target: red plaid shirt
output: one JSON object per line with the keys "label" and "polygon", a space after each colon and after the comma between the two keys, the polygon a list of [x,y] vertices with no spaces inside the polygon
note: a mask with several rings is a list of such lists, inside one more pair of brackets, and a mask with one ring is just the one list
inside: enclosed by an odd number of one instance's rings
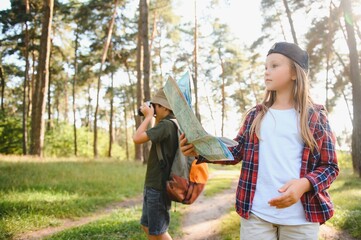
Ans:
{"label": "red plaid shirt", "polygon": [[[339,172],[335,147],[335,138],[330,128],[323,106],[319,105],[315,105],[309,111],[309,120],[308,118],[309,127],[317,143],[318,148],[312,151],[305,145],[303,149],[300,178],[306,177],[313,186],[313,190],[305,193],[301,198],[307,221],[323,223],[332,217],[334,212],[333,204],[326,190],[335,179]],[[236,194],[236,211],[241,216],[248,219],[252,208],[252,203],[255,193],[257,181],[259,154],[259,140],[254,132],[253,138],[250,138],[250,128],[253,121],[260,110],[261,106],[257,104],[246,117],[245,121],[238,134],[234,140],[238,142],[237,146],[229,148],[235,159],[234,161],[218,161],[209,163],[226,164],[236,164],[242,161],[242,168]],[[199,162],[208,161],[200,156]]]}

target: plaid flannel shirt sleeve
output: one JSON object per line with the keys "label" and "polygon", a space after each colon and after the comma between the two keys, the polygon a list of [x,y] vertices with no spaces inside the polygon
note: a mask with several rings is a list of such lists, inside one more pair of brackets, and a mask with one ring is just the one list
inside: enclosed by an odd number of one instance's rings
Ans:
{"label": "plaid flannel shirt sleeve", "polygon": [[325,113],[322,110],[320,113],[320,126],[323,130],[323,135],[318,142],[318,146],[320,154],[320,160],[318,164],[314,170],[305,175],[305,176],[311,183],[313,187],[315,194],[323,191],[327,189],[336,178],[339,172],[335,146],[336,139],[330,127],[329,122]]}

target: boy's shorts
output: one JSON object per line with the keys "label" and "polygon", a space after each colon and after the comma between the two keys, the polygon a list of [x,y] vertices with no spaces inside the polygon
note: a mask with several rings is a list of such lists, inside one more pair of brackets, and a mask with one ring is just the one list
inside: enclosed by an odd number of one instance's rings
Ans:
{"label": "boy's shorts", "polygon": [[167,232],[169,226],[170,220],[170,216],[169,211],[171,202],[165,197],[163,192],[155,189],[146,187],[144,190],[144,194],[142,214],[140,222],[142,226],[148,227],[149,231],[149,235],[159,235]]}

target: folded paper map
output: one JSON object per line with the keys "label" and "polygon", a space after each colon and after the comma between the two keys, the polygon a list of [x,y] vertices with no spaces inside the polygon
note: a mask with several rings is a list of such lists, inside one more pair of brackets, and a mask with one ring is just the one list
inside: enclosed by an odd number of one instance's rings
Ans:
{"label": "folded paper map", "polygon": [[[188,72],[180,79],[178,83],[170,76],[164,86],[164,91],[170,105],[180,127],[181,132],[184,132],[188,142],[193,144],[198,154],[210,161],[223,160],[234,160],[233,156],[227,148],[238,144],[236,141],[222,137],[216,137],[211,135],[206,132],[196,117],[191,108],[190,99],[190,91],[189,87],[190,75]],[[181,86],[182,90],[178,87]]]}

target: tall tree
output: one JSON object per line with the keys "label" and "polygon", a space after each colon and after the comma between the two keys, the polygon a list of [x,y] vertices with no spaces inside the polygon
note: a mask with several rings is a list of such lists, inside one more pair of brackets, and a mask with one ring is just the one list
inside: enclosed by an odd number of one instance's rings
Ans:
{"label": "tall tree", "polygon": [[194,76],[193,81],[195,97],[195,106],[194,104],[195,110],[195,114],[199,121],[201,121],[201,119],[198,107],[198,89],[197,85],[198,81],[198,26],[197,7],[197,0],[194,0],[194,54]]}
{"label": "tall tree", "polygon": [[[114,119],[114,70],[112,66],[111,67],[111,75],[110,79],[111,81],[111,85],[109,89],[108,89],[110,101],[110,108],[109,112],[110,116],[109,123],[109,142],[108,153],[108,157],[112,157],[112,148],[114,140],[114,129],[113,125]],[[110,54],[110,61],[111,65],[113,64],[114,60],[114,55],[112,51]]]}
{"label": "tall tree", "polygon": [[73,65],[74,69],[74,74],[72,84],[72,101],[73,121],[73,130],[74,142],[73,140],[74,146],[74,155],[77,156],[78,154],[77,136],[77,132],[76,119],[77,121],[76,112],[76,100],[75,93],[78,75],[78,58],[79,38],[79,30],[77,22],[76,24],[77,24],[76,28],[74,32],[75,36],[74,56],[74,61]]}
{"label": "tall tree", "polygon": [[297,40],[295,28],[293,22],[291,11],[288,4],[287,0],[283,0],[283,2],[286,12],[287,16],[290,26],[293,39],[294,43],[298,45],[298,40]]}
{"label": "tall tree", "polygon": [[347,34],[347,44],[349,49],[350,67],[350,77],[352,85],[353,109],[353,121],[352,144],[352,152],[353,168],[355,173],[361,178],[361,86],[360,65],[357,47],[355,33],[355,29],[353,16],[351,4],[351,0],[342,0],[342,5],[344,13],[344,18]]}
{"label": "tall tree", "polygon": [[[28,143],[27,137],[28,139],[27,118],[28,113],[27,110],[27,94],[28,92],[27,87],[30,80],[29,71],[30,66],[29,59],[29,44],[30,42],[28,21],[26,19],[25,24],[25,50],[24,48],[25,54],[25,76],[23,86],[23,116],[22,120],[23,134],[22,142],[23,154],[26,155],[27,153],[27,147]],[[30,10],[30,5],[29,0],[25,0],[25,12],[26,16],[29,16]]]}
{"label": "tall tree", "polygon": [[107,37],[105,42],[104,45],[99,72],[98,80],[97,85],[96,104],[94,118],[94,138],[93,147],[94,157],[98,157],[98,135],[97,122],[99,107],[99,96],[101,87],[101,83],[102,69],[106,59],[113,30],[116,14],[117,12],[118,0],[115,0],[114,5],[114,9],[112,17],[109,24]]}
{"label": "tall tree", "polygon": [[5,77],[3,72],[3,68],[0,64],[0,84],[1,88],[0,93],[1,93],[0,108],[1,111],[4,111],[4,100],[5,84]]}
{"label": "tall tree", "polygon": [[33,98],[32,112],[31,119],[31,135],[30,154],[35,155],[42,156],[43,154],[44,137],[45,129],[45,122],[44,117],[46,102],[46,94],[48,89],[49,71],[49,60],[51,44],[50,38],[51,36],[51,30],[53,13],[54,1],[52,0],[44,0],[43,12],[42,25],[42,30],[40,42],[40,47],[38,69]]}
{"label": "tall tree", "polygon": [[[146,100],[150,100],[151,96],[150,95],[150,60],[151,62],[149,47],[149,39],[148,18],[149,14],[148,1],[146,0],[140,0],[141,28],[142,50],[143,48],[142,54],[143,52],[143,85],[144,97]],[[143,144],[143,160],[146,165],[147,162],[147,157],[149,156],[150,144],[147,142]]]}
{"label": "tall tree", "polygon": [[[137,106],[138,108],[142,105],[143,101],[143,76],[142,72],[143,66],[142,62],[143,60],[143,49],[141,33],[142,27],[142,20],[143,16],[142,13],[142,9],[143,5],[141,3],[142,0],[140,0],[139,3],[138,29],[137,38],[137,45],[136,50],[137,48],[136,57],[136,63],[137,81],[136,88],[137,102]],[[135,160],[138,161],[142,161],[143,159],[143,147],[140,145],[135,144]],[[140,125],[142,120],[140,116],[136,116],[136,127],[137,129]]]}

